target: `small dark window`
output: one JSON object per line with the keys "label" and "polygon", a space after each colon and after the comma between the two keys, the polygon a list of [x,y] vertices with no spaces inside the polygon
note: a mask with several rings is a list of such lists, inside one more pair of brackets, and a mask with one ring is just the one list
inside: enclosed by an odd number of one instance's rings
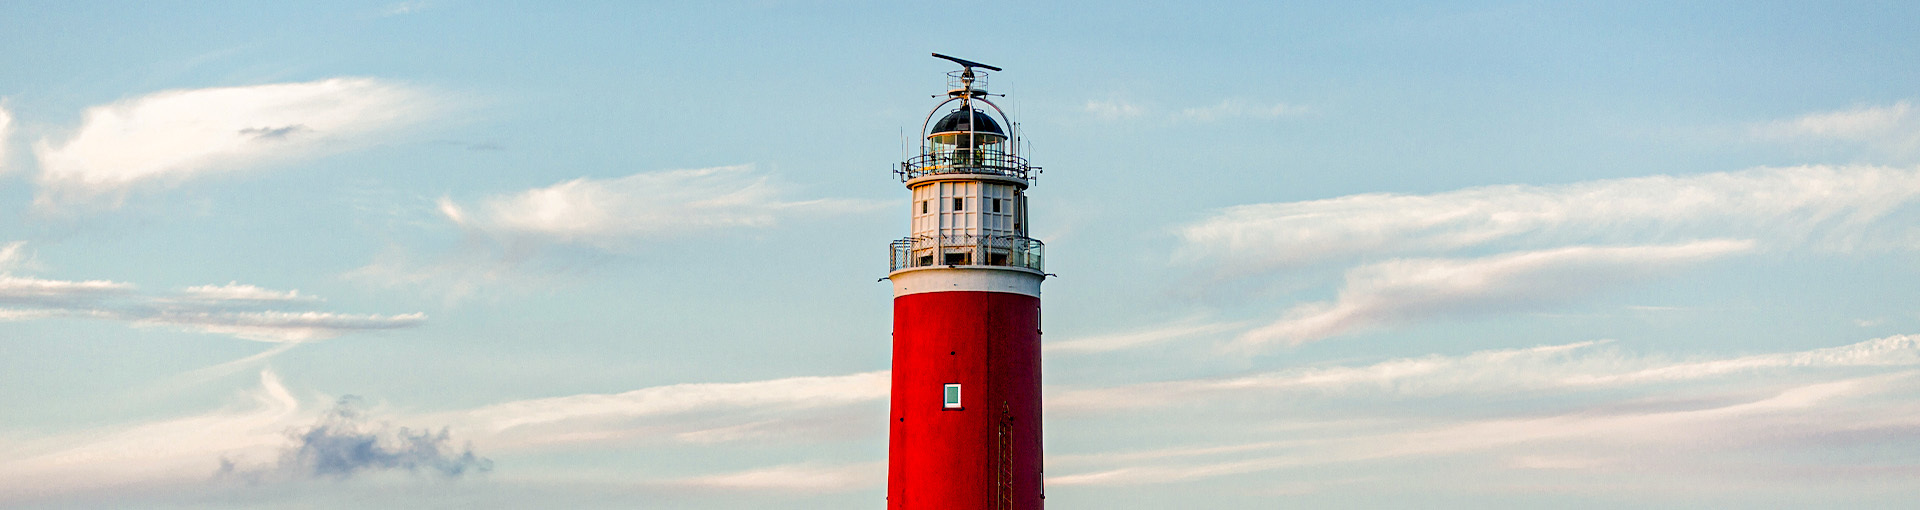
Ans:
{"label": "small dark window", "polygon": [[925,214],[928,212],[928,201],[923,201],[920,213]]}
{"label": "small dark window", "polygon": [[997,213],[1001,212],[1001,199],[991,199],[992,207],[992,212]]}
{"label": "small dark window", "polygon": [[953,211],[964,211],[964,198],[952,198],[953,204]]}

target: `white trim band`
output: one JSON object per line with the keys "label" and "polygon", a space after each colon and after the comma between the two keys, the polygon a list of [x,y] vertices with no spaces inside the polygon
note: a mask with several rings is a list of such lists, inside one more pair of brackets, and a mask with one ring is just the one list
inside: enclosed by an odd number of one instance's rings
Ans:
{"label": "white trim band", "polygon": [[994,266],[938,266],[903,270],[890,274],[888,278],[893,282],[895,297],[921,293],[963,291],[1012,293],[1039,297],[1041,284],[1046,277],[1042,274],[1021,268]]}

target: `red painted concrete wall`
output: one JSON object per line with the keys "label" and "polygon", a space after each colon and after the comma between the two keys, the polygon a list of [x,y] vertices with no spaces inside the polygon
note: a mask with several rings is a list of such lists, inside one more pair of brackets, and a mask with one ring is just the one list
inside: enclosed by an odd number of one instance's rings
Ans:
{"label": "red painted concrete wall", "polygon": [[[1040,300],[1034,296],[992,292],[930,292],[897,297],[894,302],[894,342],[890,423],[888,509],[916,510],[1035,510],[1042,509],[1040,363]],[[962,383],[962,410],[943,409],[943,386],[952,383]],[[1007,439],[1001,440],[1004,421]]]}

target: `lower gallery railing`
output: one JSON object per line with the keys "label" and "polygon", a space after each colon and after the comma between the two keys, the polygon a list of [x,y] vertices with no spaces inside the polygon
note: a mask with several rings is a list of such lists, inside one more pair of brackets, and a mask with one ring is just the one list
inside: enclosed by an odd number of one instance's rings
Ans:
{"label": "lower gallery railing", "polygon": [[975,265],[1020,267],[1043,272],[1044,243],[1025,236],[1001,235],[928,235],[901,239],[890,243],[890,271],[921,267]]}

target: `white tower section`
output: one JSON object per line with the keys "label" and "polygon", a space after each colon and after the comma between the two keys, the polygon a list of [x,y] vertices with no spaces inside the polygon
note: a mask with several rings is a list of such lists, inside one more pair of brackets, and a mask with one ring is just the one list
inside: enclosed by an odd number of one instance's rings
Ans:
{"label": "white tower section", "polygon": [[923,139],[919,154],[905,162],[895,171],[911,191],[911,236],[892,244],[892,271],[896,273],[917,268],[979,266],[1041,272],[1044,247],[1039,241],[1027,237],[1027,203],[1025,191],[1040,171],[1018,154],[1017,128],[998,107],[986,99],[987,73],[970,68],[949,73],[949,98],[930,113],[922,129]]}

